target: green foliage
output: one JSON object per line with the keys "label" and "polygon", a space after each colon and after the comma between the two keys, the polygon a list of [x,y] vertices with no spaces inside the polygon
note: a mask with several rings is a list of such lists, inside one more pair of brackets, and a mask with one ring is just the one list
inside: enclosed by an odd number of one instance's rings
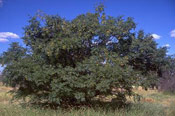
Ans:
{"label": "green foliage", "polygon": [[10,47],[7,52],[4,52],[0,57],[0,62],[2,66],[7,65],[9,65],[13,63],[14,62],[16,62],[20,59],[26,55],[26,49],[22,47],[16,42],[15,42],[11,44],[10,43]]}
{"label": "green foliage", "polygon": [[12,85],[10,86],[15,86],[13,82],[12,83],[11,78],[16,78],[14,77],[18,75],[15,75],[15,72],[13,76],[11,73],[11,71],[15,71],[17,73],[15,69],[17,67],[13,64],[18,63],[20,63],[20,60],[26,57],[27,56],[26,51],[27,53],[27,50],[19,45],[19,44],[15,42],[11,44],[10,43],[10,47],[7,52],[4,52],[0,57],[0,63],[1,65],[6,67],[2,73],[1,78],[3,78],[3,82]]}
{"label": "green foliage", "polygon": [[174,74],[175,68],[175,58],[173,57],[167,57],[166,60],[167,62],[165,66],[164,65],[164,69],[162,73],[162,77],[159,81],[159,90],[164,91],[162,92],[174,94],[175,92],[175,72]]}
{"label": "green foliage", "polygon": [[[114,17],[108,16],[105,14],[103,5],[101,5],[97,8],[95,13],[88,13],[79,15],[75,19],[68,21],[58,16],[53,15],[35,16],[30,19],[28,24],[24,29],[26,35],[22,38],[28,47],[28,51],[15,43],[14,42],[8,51],[1,55],[1,63],[7,65],[3,72],[3,76],[6,78],[6,83],[12,86],[19,86],[16,92],[16,97],[30,97],[31,103],[42,103],[56,106],[58,105],[71,104],[88,103],[95,97],[99,95],[110,95],[115,94],[118,100],[125,102],[127,96],[135,95],[132,91],[132,86],[140,83],[142,84],[147,80],[152,80],[155,76],[151,78],[140,78],[149,75],[153,76],[150,71],[155,71],[154,76],[158,72],[156,72],[162,62],[161,58],[165,57],[164,51],[161,52],[162,49],[157,49],[156,44],[149,35],[145,36],[143,32],[139,32],[138,38],[133,30],[137,27],[132,18]],[[119,90],[114,93],[113,88]],[[17,45],[17,50],[14,45]]]}
{"label": "green foliage", "polygon": [[129,63],[135,70],[140,71],[142,76],[140,76],[141,80],[141,85],[145,87],[150,87],[151,84],[152,86],[156,85],[157,81],[161,76],[162,78],[162,73],[164,69],[164,67],[167,63],[167,59],[166,61],[167,55],[166,57],[167,48],[163,47],[164,48],[157,48],[157,46],[156,42],[152,40],[152,37],[148,34],[149,35],[144,35],[144,33],[142,30],[138,32],[138,34],[137,39],[133,39],[132,42],[130,49],[130,51],[128,55],[129,57]]}

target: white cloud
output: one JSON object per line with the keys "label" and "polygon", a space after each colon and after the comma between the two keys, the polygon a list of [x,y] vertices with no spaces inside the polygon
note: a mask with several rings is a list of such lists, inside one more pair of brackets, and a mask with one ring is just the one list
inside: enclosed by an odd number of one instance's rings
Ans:
{"label": "white cloud", "polygon": [[8,42],[10,40],[7,40],[12,38],[13,39],[18,38],[20,37],[16,34],[11,32],[0,32],[0,42]]}
{"label": "white cloud", "polygon": [[162,46],[165,47],[169,48],[171,46],[169,44],[166,44]]}
{"label": "white cloud", "polygon": [[0,6],[2,6],[3,2],[4,1],[0,0]]}
{"label": "white cloud", "polygon": [[153,39],[160,39],[161,37],[161,36],[156,34],[152,34]]}
{"label": "white cloud", "polygon": [[11,32],[0,32],[0,38],[18,38],[20,37],[16,34]]}
{"label": "white cloud", "polygon": [[171,31],[170,34],[171,37],[175,38],[175,29]]}
{"label": "white cloud", "polygon": [[2,39],[4,38],[1,39],[0,37],[0,42],[8,42],[10,40],[7,39]]}

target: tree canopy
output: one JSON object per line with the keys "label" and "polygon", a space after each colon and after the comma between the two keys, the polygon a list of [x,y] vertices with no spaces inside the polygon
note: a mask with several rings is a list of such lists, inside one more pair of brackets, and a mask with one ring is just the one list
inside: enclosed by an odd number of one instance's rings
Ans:
{"label": "tree canopy", "polygon": [[[145,87],[155,83],[153,83],[157,78],[161,76],[162,67],[166,64],[166,48],[158,48],[156,42],[152,39],[153,37],[149,34],[145,34],[143,30],[135,32],[136,24],[131,17],[125,18],[121,16],[115,17],[106,15],[103,5],[100,5],[96,8],[94,13],[81,14],[72,20],[69,21],[57,15],[51,15],[41,14],[31,17],[28,24],[24,29],[24,37],[22,38],[27,47],[27,49],[20,46],[16,43],[13,43],[9,49],[0,56],[0,63],[6,66],[3,72],[3,76],[5,77],[6,83],[12,86],[18,86],[18,88],[15,92],[17,97],[30,97],[32,102],[39,103],[43,103],[55,105],[84,103],[88,103],[95,97],[99,95],[115,95],[120,101],[125,102],[127,96],[135,95],[132,90],[132,86],[141,85]],[[114,87],[118,91],[114,93],[113,91]]]}

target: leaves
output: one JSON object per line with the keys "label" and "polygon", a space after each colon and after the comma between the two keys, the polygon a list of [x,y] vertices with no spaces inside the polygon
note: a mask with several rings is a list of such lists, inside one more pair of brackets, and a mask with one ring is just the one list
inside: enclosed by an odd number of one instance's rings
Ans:
{"label": "leaves", "polygon": [[[126,102],[126,96],[131,96],[135,94],[132,91],[132,86],[143,84],[147,80],[151,82],[157,73],[148,71],[157,71],[158,67],[162,66],[161,63],[164,62],[165,53],[165,49],[157,49],[157,44],[148,36],[143,34],[143,30],[139,32],[138,37],[136,37],[136,32],[134,32],[136,25],[131,17],[128,18],[107,16],[104,11],[104,6],[101,5],[96,8],[96,13],[90,13],[82,14],[70,21],[68,21],[56,15],[44,15],[42,18],[35,16],[30,19],[28,24],[24,29],[25,34],[23,38],[24,42],[28,48],[28,50],[20,46],[16,43],[12,44],[8,51],[3,53],[0,58],[0,62],[6,66],[3,72],[5,79],[4,81],[12,86],[18,86],[19,88],[16,93],[17,97],[19,95],[23,97],[30,96],[32,102],[56,105],[62,105],[66,103],[70,104],[87,103],[95,97],[99,95],[110,95],[114,94],[113,89],[115,88],[118,90],[114,93],[121,102]],[[149,76],[145,76],[145,71],[147,71]]]}

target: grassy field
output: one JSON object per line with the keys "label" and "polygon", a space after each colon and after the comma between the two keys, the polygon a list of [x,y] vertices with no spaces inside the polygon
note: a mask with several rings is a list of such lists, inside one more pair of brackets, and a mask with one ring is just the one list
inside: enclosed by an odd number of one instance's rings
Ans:
{"label": "grassy field", "polygon": [[25,105],[20,105],[17,103],[11,103],[10,100],[12,98],[10,94],[6,93],[12,88],[4,87],[1,83],[0,88],[0,116],[175,116],[175,95],[166,94],[159,92],[156,90],[150,90],[146,91],[141,89],[142,88],[135,89],[135,92],[138,93],[143,96],[143,99],[138,103],[134,103],[132,99],[128,99],[128,102],[132,103],[131,104],[125,108],[119,109],[115,108],[114,109],[115,105],[114,103],[108,104],[103,107],[89,108],[83,107],[77,110],[78,109],[71,109],[67,110],[63,109],[54,110],[48,109],[43,109],[31,107],[25,107]]}

